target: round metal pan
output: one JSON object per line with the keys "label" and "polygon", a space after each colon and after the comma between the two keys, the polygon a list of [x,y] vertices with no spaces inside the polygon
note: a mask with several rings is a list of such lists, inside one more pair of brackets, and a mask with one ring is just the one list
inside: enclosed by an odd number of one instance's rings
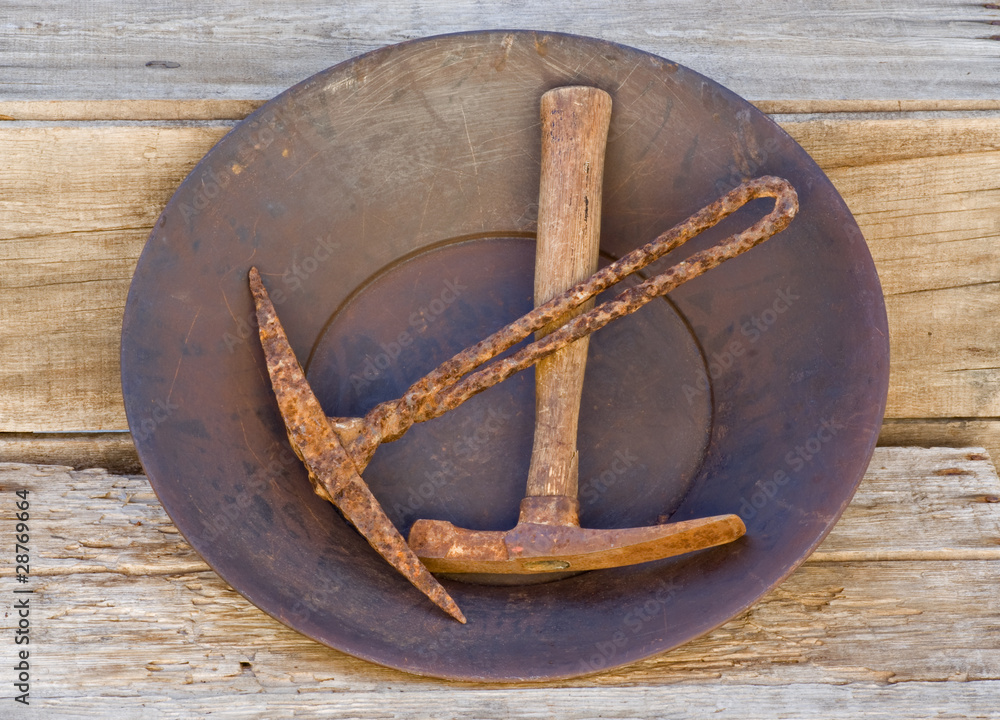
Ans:
{"label": "round metal pan", "polygon": [[[216,144],[178,189],[150,235],[131,284],[122,332],[122,383],[129,425],[152,486],[180,531],[224,579],[262,610],[317,641],[376,663],[443,678],[507,681],[570,677],[628,663],[688,642],[742,612],[804,560],[837,520],[867,468],[884,411],[888,374],[888,332],[880,287],[866,243],[841,198],[807,153],[757,109],[709,79],[660,57],[595,39],[516,30],[440,36],[388,47],[320,72],[261,107]],[[305,471],[289,448],[257,338],[246,271],[258,266],[316,394],[330,415],[360,415],[457,351],[530,309],[540,141],[537,109],[543,91],[565,84],[597,85],[612,94],[614,105],[607,155],[601,248],[606,262],[648,241],[747,178],[768,174],[787,178],[799,192],[800,214],[783,233],[593,336],[580,429],[582,523],[591,527],[624,527],[731,512],[744,518],[748,534],[736,543],[672,559],[530,585],[507,587],[443,581],[470,621],[463,627],[443,614],[379,557],[330,505],[312,493]],[[532,375],[527,371],[379,450],[364,478],[404,534],[418,517],[442,518],[477,529],[512,527],[526,476],[533,421]],[[651,273],[748,225],[771,209],[759,200],[648,269]]]}

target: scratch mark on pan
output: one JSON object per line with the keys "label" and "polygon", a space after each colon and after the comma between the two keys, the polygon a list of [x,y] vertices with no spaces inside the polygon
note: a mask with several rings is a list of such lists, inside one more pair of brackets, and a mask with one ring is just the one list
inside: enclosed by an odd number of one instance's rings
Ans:
{"label": "scratch mark on pan", "polygon": [[[506,133],[493,135],[485,142],[492,143],[501,143],[508,138],[515,136],[521,136],[526,138],[530,135],[536,137],[541,127],[540,121],[528,126]],[[531,133],[528,132],[530,129]]]}
{"label": "scratch mark on pan", "polygon": [[422,232],[425,221],[433,194],[433,191],[438,175],[436,171],[427,187],[427,195],[421,215],[416,234],[419,237]]}
{"label": "scratch mark on pan", "polygon": [[178,361],[172,381],[166,397],[166,403],[169,405],[172,394],[179,372],[179,370],[183,361],[183,355],[178,360]]}
{"label": "scratch mark on pan", "polygon": [[[169,404],[176,381],[178,377],[180,368],[183,361],[183,354],[178,360],[177,366],[169,389],[167,394],[166,401]],[[199,307],[192,320],[184,340],[185,346],[190,336],[196,322],[200,314],[201,307]]]}
{"label": "scratch mark on pan", "polygon": [[392,100],[392,95],[387,93],[384,97],[375,103],[365,112],[356,117],[354,121],[344,126],[343,131],[345,132],[350,130],[364,121],[371,115],[381,108],[382,105]]}
{"label": "scratch mark on pan", "polygon": [[464,105],[460,105],[466,135],[474,168],[474,175],[476,182],[477,195],[479,204],[479,215],[481,219],[481,224],[485,229],[485,219],[486,213],[483,211],[481,187],[479,179],[479,166],[472,140],[464,107]]}
{"label": "scratch mark on pan", "polygon": [[270,379],[268,375],[267,376],[258,363],[254,366],[257,371],[262,383],[266,385],[270,386]]}
{"label": "scratch mark on pan", "polygon": [[593,53],[586,62],[579,66],[578,66],[573,70],[572,75],[575,77],[579,77],[582,72],[596,59],[597,55],[596,53]]}
{"label": "scratch mark on pan", "polygon": [[245,444],[247,448],[253,456],[257,462],[259,467],[265,467],[264,463],[256,453],[253,449],[252,445],[249,440],[246,433],[245,426],[242,420],[240,420],[240,424]]}
{"label": "scratch mark on pan", "polygon": [[197,319],[200,314],[201,307],[200,305],[195,314],[190,326],[187,334],[186,334],[184,342],[187,343],[193,330],[193,328]]}
{"label": "scratch mark on pan", "polygon": [[616,89],[616,91],[621,89],[628,81],[631,77],[634,72],[638,69],[641,63],[637,62],[629,72],[627,76],[621,81]]}
{"label": "scratch mark on pan", "polygon": [[224,289],[221,292],[223,296],[224,302],[231,317],[234,322],[238,324],[238,320],[235,314],[232,310],[227,298]]}
{"label": "scratch mark on pan", "polygon": [[286,177],[286,180],[289,180],[297,174],[301,170],[319,155],[321,151],[317,151],[296,168],[291,174]]}
{"label": "scratch mark on pan", "polygon": [[435,176],[442,172],[447,172],[462,177],[474,177],[469,173],[457,168],[442,166],[416,161],[413,164],[422,169],[433,171]]}

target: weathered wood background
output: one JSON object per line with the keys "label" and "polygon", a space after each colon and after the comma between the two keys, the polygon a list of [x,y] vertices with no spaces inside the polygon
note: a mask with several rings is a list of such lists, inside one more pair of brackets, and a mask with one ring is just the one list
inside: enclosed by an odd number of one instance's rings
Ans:
{"label": "weathered wood background", "polygon": [[[277,717],[415,718],[669,718],[996,717],[1000,687],[1000,484],[991,459],[980,449],[879,448],[859,491],[841,521],[805,565],[749,611],[687,646],[619,669],[569,681],[496,688],[423,679],[373,665],[320,646],[258,611],[210,570],[173,527],[143,476],[114,476],[101,469],[74,471],[66,467],[0,463],[3,506],[0,547],[13,547],[11,491],[30,489],[36,569],[32,572],[34,696],[54,718],[130,718]],[[0,677],[13,665],[12,643],[0,643]],[[613,654],[595,647],[595,666],[615,664]],[[0,567],[0,587],[11,588],[13,567]],[[7,687],[0,717],[14,717]],[[15,619],[0,622],[0,637],[10,637]]]}
{"label": "weathered wood background", "polygon": [[[161,208],[194,164],[232,125],[270,97],[319,70],[382,45],[443,32],[498,28],[528,28],[596,36],[651,51],[705,73],[768,111],[813,155],[847,200],[869,242],[887,297],[893,358],[883,445],[980,446],[1000,454],[1000,175],[1000,6],[996,3],[835,0],[824,4],[646,0],[527,3],[414,1],[174,3],[57,2],[0,9],[0,459],[140,472],[124,420],[118,374],[118,338],[125,297],[138,254]],[[751,717],[838,715],[991,716],[1000,705],[998,645],[996,476],[974,450],[886,450],[841,526],[811,561],[755,609],[699,642],[627,669],[556,686],[502,691],[417,680],[322,649],[267,619],[210,573],[171,528],[143,479],[20,465],[0,470],[0,534],[11,530],[9,487],[28,486],[45,498],[49,525],[37,541],[45,611],[39,618],[38,691],[53,717],[126,717],[452,716],[457,717],[632,717],[694,714]],[[0,668],[9,666],[13,643],[0,641]],[[15,716],[10,699],[0,698],[0,717]]]}
{"label": "weathered wood background", "polygon": [[0,177],[0,371],[0,458],[139,468],[127,441],[113,433],[126,429],[120,394],[117,341],[125,295],[138,254],[163,204],[199,158],[238,120],[266,99],[318,70],[378,46],[429,34],[477,28],[519,27],[589,34],[659,53],[706,73],[769,111],[811,152],[845,197],[869,241],[886,293],[892,336],[892,378],[883,444],[978,444],[1000,451],[997,326],[990,321],[1000,305],[1000,189],[1000,84],[997,64],[1000,11],[988,4],[838,2],[807,7],[790,1],[771,4],[766,12],[747,4],[631,2],[613,12],[601,3],[511,3],[487,8],[478,3],[253,3],[209,12],[191,3],[165,7],[104,2],[8,8],[0,33],[0,146],[3,150]]}

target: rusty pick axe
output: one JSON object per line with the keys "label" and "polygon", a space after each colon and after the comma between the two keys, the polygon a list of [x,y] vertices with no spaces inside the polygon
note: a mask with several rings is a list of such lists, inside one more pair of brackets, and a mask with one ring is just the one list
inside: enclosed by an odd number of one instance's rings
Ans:
{"label": "rusty pick axe", "polygon": [[[412,549],[431,572],[493,574],[567,573],[642,563],[727,543],[745,534],[745,526],[739,516],[730,514],[655,526],[620,529],[584,529],[579,526],[577,427],[588,345],[586,336],[536,362],[536,424],[526,497],[521,501],[519,522],[511,531],[477,531],[459,528],[447,521],[420,519],[412,526],[408,541]],[[544,304],[594,273],[597,269],[604,157],[611,110],[611,96],[595,87],[564,87],[546,92],[541,101],[542,145],[536,265],[534,293],[536,306]],[[566,321],[564,317],[537,332],[542,337]]]}
{"label": "rusty pick axe", "polygon": [[421,563],[389,519],[361,476],[355,461],[344,447],[308,383],[303,370],[292,349],[257,269],[250,270],[250,286],[255,300],[259,334],[273,388],[292,448],[304,465],[316,493],[339,508],[345,517],[365,538],[375,550],[433,602],[458,621],[465,623],[466,618],[449,594]]}

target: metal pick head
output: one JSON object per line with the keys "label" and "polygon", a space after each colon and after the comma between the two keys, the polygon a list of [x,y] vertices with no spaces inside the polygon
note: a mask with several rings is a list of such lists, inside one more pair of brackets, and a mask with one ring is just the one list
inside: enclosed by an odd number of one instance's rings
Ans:
{"label": "metal pick head", "polygon": [[619,529],[593,529],[570,525],[555,525],[521,522],[510,531],[476,531],[456,527],[451,522],[421,519],[414,523],[409,536],[410,546],[432,572],[450,573],[503,574],[569,573],[637,564],[670,557],[731,542],[747,532],[740,516],[729,514],[654,526]]}
{"label": "metal pick head", "polygon": [[293,351],[256,267],[249,272],[250,286],[255,302],[260,338],[266,359],[269,376],[292,447],[306,467],[316,493],[333,503],[379,554],[431,600],[459,622],[465,623],[466,619],[456,603],[411,550],[372,494],[334,432],[318,400],[315,396]]}

